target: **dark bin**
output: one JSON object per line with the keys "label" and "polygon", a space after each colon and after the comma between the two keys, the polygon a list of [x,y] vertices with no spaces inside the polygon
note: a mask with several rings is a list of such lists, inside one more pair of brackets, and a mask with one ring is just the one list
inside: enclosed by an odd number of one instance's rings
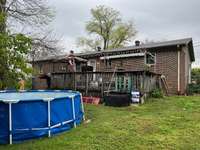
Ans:
{"label": "dark bin", "polygon": [[106,106],[122,107],[126,106],[130,106],[131,102],[131,95],[130,93],[114,92],[110,92],[109,95],[105,96],[104,97],[104,101]]}

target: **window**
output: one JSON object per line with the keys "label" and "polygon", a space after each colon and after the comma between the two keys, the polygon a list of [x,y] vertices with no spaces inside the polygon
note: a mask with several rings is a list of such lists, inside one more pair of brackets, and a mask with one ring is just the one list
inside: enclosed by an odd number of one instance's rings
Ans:
{"label": "window", "polygon": [[61,71],[66,71],[67,69],[68,68],[64,65],[61,66]]}
{"label": "window", "polygon": [[42,66],[42,64],[39,64],[39,73],[43,73]]}
{"label": "window", "polygon": [[[97,69],[96,65],[96,63],[97,65],[96,60],[89,60],[87,63],[87,65],[92,67],[92,71],[95,72],[96,72],[96,67]],[[92,81],[95,81],[96,79],[96,74],[93,74],[92,79]]]}
{"label": "window", "polygon": [[106,65],[107,68],[111,68],[112,63],[110,59],[106,59],[105,61]]}
{"label": "window", "polygon": [[152,52],[151,53],[149,52],[147,53],[146,54],[146,64],[150,64],[151,65],[155,64],[156,58],[156,54]]}
{"label": "window", "polygon": [[96,60],[89,60],[87,63],[87,65],[93,67],[93,72],[96,72]]}

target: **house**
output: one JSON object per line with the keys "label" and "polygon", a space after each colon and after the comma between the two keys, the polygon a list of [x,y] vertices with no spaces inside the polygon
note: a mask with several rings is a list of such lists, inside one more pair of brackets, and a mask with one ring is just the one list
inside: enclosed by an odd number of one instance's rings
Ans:
{"label": "house", "polygon": [[[191,81],[191,65],[195,60],[194,54],[193,43],[192,38],[187,38],[183,39],[161,42],[157,42],[153,43],[142,44],[138,41],[132,46],[114,49],[107,50],[103,50],[81,53],[73,54],[76,59],[77,57],[76,72],[82,72],[85,65],[90,66],[90,71],[97,72],[111,72],[120,71],[125,72],[129,71],[134,72],[148,71],[156,74],[160,74],[165,77],[169,92],[169,94],[185,94],[187,86]],[[66,63],[66,59],[63,64],[63,57],[65,58],[67,56],[55,56],[50,58],[46,58],[42,60],[38,60],[34,63],[37,69],[44,73],[61,72],[69,72],[69,70],[65,69]],[[93,80],[97,79],[96,75],[92,75]]]}
{"label": "house", "polygon": [[52,56],[44,58],[37,59],[33,62],[31,62],[36,74],[33,79],[33,89],[46,89],[51,87],[51,84],[49,80],[51,80],[51,74],[55,72],[65,73],[66,72],[77,72],[81,71],[81,67],[87,65],[87,60],[79,57],[74,56],[72,50],[69,55]]}
{"label": "house", "polygon": [[193,43],[192,38],[187,38],[183,39],[161,42],[151,43],[145,44],[141,44],[137,40],[134,46],[125,47],[121,48],[102,51],[85,53],[76,54],[76,56],[83,58],[88,60],[87,64],[93,67],[93,71],[112,71],[116,70],[129,71],[139,71],[148,70],[155,73],[164,75],[169,89],[169,94],[185,94],[187,86],[191,81],[191,65],[195,60],[194,54]]}
{"label": "house", "polygon": [[[34,60],[34,62],[31,62],[34,69],[37,70],[38,74],[46,74],[56,72],[77,72],[81,71],[81,67],[86,65],[87,64],[87,60],[73,55],[74,54],[68,54],[70,55],[65,55],[51,56]],[[73,53],[72,50],[71,53]]]}

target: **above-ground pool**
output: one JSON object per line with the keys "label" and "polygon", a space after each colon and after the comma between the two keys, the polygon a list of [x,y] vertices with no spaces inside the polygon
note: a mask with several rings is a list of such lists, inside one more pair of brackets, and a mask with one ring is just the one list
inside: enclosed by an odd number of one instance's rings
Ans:
{"label": "above-ground pool", "polygon": [[71,129],[72,127],[76,127],[77,124],[80,124],[84,117],[84,112],[81,94],[79,92],[54,90],[52,91],[43,91],[39,90],[37,91],[25,91],[21,92],[9,91],[0,91],[0,144],[14,143],[29,139],[38,138],[43,136],[47,136],[49,137],[54,134]]}

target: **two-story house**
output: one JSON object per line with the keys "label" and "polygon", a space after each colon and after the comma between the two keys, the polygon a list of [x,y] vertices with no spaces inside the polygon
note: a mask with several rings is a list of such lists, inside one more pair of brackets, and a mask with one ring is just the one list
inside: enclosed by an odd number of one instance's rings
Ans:
{"label": "two-story house", "polygon": [[164,75],[166,79],[169,89],[169,94],[185,94],[187,86],[191,81],[191,65],[193,61],[195,61],[194,53],[193,44],[192,38],[187,38],[183,39],[169,41],[141,44],[137,40],[134,46],[125,47],[116,49],[98,51],[96,52],[80,53],[75,55],[88,60],[88,65],[93,67],[93,71],[112,71],[116,70],[131,71],[138,71],[149,70],[156,73]]}

